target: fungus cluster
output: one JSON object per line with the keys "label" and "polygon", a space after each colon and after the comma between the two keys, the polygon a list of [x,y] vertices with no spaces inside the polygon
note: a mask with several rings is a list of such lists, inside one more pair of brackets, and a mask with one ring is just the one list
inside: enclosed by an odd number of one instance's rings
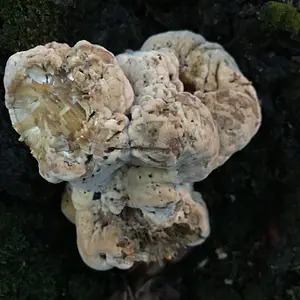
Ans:
{"label": "fungus cluster", "polygon": [[26,143],[38,163],[40,175],[50,183],[67,182],[61,205],[62,212],[76,226],[78,251],[86,264],[95,270],[107,270],[112,268],[129,269],[136,261],[148,262],[174,258],[180,249],[201,244],[210,234],[208,210],[200,194],[193,190],[193,183],[204,179],[215,169],[221,166],[236,152],[244,148],[258,131],[261,123],[261,111],[256,92],[251,83],[242,74],[233,58],[218,44],[206,41],[202,36],[189,31],[171,31],[155,35],[147,39],[139,50],[126,52],[116,56],[103,47],[81,40],[73,47],[55,42],[16,53],[8,59],[4,78],[6,106],[9,112],[13,128],[20,134],[20,140]]}

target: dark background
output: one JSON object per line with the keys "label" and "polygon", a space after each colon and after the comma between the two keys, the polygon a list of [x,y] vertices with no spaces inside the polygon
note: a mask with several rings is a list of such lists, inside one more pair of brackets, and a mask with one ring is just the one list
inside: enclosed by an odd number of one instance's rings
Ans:
{"label": "dark background", "polygon": [[[300,35],[300,16],[297,10],[298,2],[288,4],[275,2],[248,0],[188,0],[175,2],[170,0],[102,0],[0,0],[0,73],[1,77],[0,126],[0,299],[11,300],[67,299],[76,300],[109,299],[116,292],[126,290],[128,298],[121,294],[113,299],[158,299],[252,300],[277,299],[300,300],[300,113]],[[84,265],[77,252],[74,226],[68,222],[60,212],[60,197],[63,185],[53,185],[43,180],[37,172],[37,164],[26,147],[18,141],[18,136],[11,126],[7,111],[4,105],[4,93],[2,81],[6,60],[13,53],[55,40],[72,45],[81,39],[100,44],[116,54],[129,48],[138,49],[147,37],[160,31],[188,29],[204,35],[208,40],[221,43],[237,61],[242,71],[253,83],[262,102],[263,114],[263,124],[258,134],[244,150],[234,155],[227,163],[195,187],[203,194],[211,215],[212,234],[205,244],[195,249],[179,263],[166,266],[163,272],[150,279],[142,267],[129,272],[115,270],[107,272],[95,272]],[[229,258],[220,261],[214,252],[218,247],[223,247]],[[145,291],[145,295],[132,296],[136,290]],[[208,263],[201,267],[204,258]]]}

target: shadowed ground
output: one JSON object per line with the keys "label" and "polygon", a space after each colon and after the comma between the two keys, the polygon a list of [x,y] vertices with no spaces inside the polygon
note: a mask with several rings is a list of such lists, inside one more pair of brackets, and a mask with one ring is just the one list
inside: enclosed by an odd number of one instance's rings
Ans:
{"label": "shadowed ground", "polygon": [[[221,0],[187,0],[174,7],[171,0],[100,1],[90,0],[0,0],[0,71],[2,80],[6,60],[12,53],[54,40],[71,44],[81,39],[100,44],[117,54],[129,48],[137,49],[148,36],[162,31],[188,29],[202,34],[209,40],[221,43],[236,59],[242,70],[257,88],[263,107],[263,124],[259,133],[245,150],[236,154],[221,168],[215,171],[203,182],[196,184],[196,188],[203,194],[211,214],[212,235],[204,245],[194,249],[178,263],[165,266],[158,274],[141,266],[127,272],[118,271],[96,272],[86,267],[77,253],[74,227],[60,213],[60,194],[64,185],[50,185],[39,176],[36,163],[25,146],[18,142],[18,136],[11,127],[3,99],[4,92],[1,84],[0,124],[0,299],[11,300],[25,300],[68,299],[72,300],[115,299],[146,300],[150,299],[261,300],[300,300],[300,116],[300,37],[298,33],[300,26],[300,17],[295,7],[291,5],[263,1]],[[220,261],[214,251],[221,246],[228,255],[226,259]]]}

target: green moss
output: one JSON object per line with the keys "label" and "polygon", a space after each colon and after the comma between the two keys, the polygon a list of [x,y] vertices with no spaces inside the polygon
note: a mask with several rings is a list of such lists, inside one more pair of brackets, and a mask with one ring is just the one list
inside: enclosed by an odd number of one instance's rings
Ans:
{"label": "green moss", "polygon": [[7,209],[4,205],[0,203],[0,230],[1,234],[0,261],[0,299],[12,300],[19,299],[55,299],[58,295],[58,291],[56,285],[56,281],[59,274],[60,261],[52,258],[46,255],[47,248],[37,236],[39,234],[43,234],[43,220],[41,215],[35,214],[17,213],[16,209]]}
{"label": "green moss", "polygon": [[273,1],[269,1],[262,11],[262,17],[264,24],[265,28],[271,31],[286,31],[295,34],[299,32],[300,28],[300,15],[295,7],[290,3],[282,3]]}
{"label": "green moss", "polygon": [[67,221],[61,213],[42,208],[43,212],[22,203],[16,203],[9,205],[0,202],[0,299],[11,300],[57,300],[61,299],[80,300],[108,299],[104,296],[109,296],[121,286],[120,278],[114,271],[108,272],[96,272],[86,266],[81,259],[77,251],[75,227]]}
{"label": "green moss", "polygon": [[26,49],[55,40],[59,40],[63,38],[66,31],[66,27],[65,20],[67,19],[66,12],[59,6],[49,0],[0,0],[0,19],[2,24],[2,28],[0,32],[0,48],[5,51],[14,52]]}

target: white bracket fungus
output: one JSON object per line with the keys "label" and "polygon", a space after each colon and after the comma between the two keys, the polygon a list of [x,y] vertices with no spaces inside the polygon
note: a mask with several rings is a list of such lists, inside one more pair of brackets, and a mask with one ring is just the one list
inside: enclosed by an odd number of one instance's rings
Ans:
{"label": "white bracket fungus", "polygon": [[55,42],[12,55],[7,62],[4,79],[6,103],[14,129],[20,134],[20,140],[25,142],[38,162],[41,176],[53,183],[67,181],[66,189],[62,198],[61,209],[65,216],[76,226],[78,251],[84,262],[91,268],[104,271],[113,268],[128,269],[137,261],[150,262],[176,258],[176,254],[183,248],[202,244],[210,233],[208,210],[200,194],[191,187],[192,183],[206,178],[212,171],[220,166],[236,152],[244,148],[258,131],[261,123],[261,110],[255,89],[240,71],[235,61],[219,44],[206,41],[204,37],[189,31],[171,31],[155,35],[146,40],[139,51],[131,51],[115,56],[103,47],[82,40],[73,47]]}
{"label": "white bracket fungus", "polygon": [[89,266],[98,270],[106,270],[109,266],[123,269],[130,268],[135,261],[150,262],[173,258],[182,247],[199,245],[207,238],[210,232],[209,218],[206,206],[199,193],[192,191],[188,184],[174,185],[164,169],[144,167],[125,167],[118,170],[107,186],[100,192],[83,190],[69,184],[66,188],[62,202],[62,210],[66,217],[76,225],[77,235],[77,243],[80,255]]}
{"label": "white bracket fungus", "polygon": [[218,131],[220,147],[219,152],[219,158],[215,164],[215,168],[221,165],[233,154],[246,146],[257,132],[261,124],[261,109],[256,92],[249,80],[245,78],[239,69],[235,61],[224,49],[221,45],[207,41],[201,35],[188,31],[170,31],[152,36],[145,41],[141,48],[142,51],[161,50],[166,49],[173,50],[179,61],[179,77],[182,81],[186,89],[198,97],[201,101],[210,111]]}
{"label": "white bracket fungus", "polygon": [[116,169],[126,161],[126,153],[128,153],[129,141],[124,129],[129,121],[125,113],[132,105],[133,93],[130,83],[118,65],[114,55],[101,46],[93,45],[86,41],[80,41],[72,48],[67,45],[54,42],[43,46],[38,46],[30,50],[16,53],[9,58],[6,66],[4,80],[6,105],[9,111],[13,127],[20,135],[20,140],[25,142],[30,148],[33,155],[38,161],[40,174],[49,182],[56,183],[63,181],[69,181],[85,176],[89,176],[98,170],[104,181],[110,169]]}

